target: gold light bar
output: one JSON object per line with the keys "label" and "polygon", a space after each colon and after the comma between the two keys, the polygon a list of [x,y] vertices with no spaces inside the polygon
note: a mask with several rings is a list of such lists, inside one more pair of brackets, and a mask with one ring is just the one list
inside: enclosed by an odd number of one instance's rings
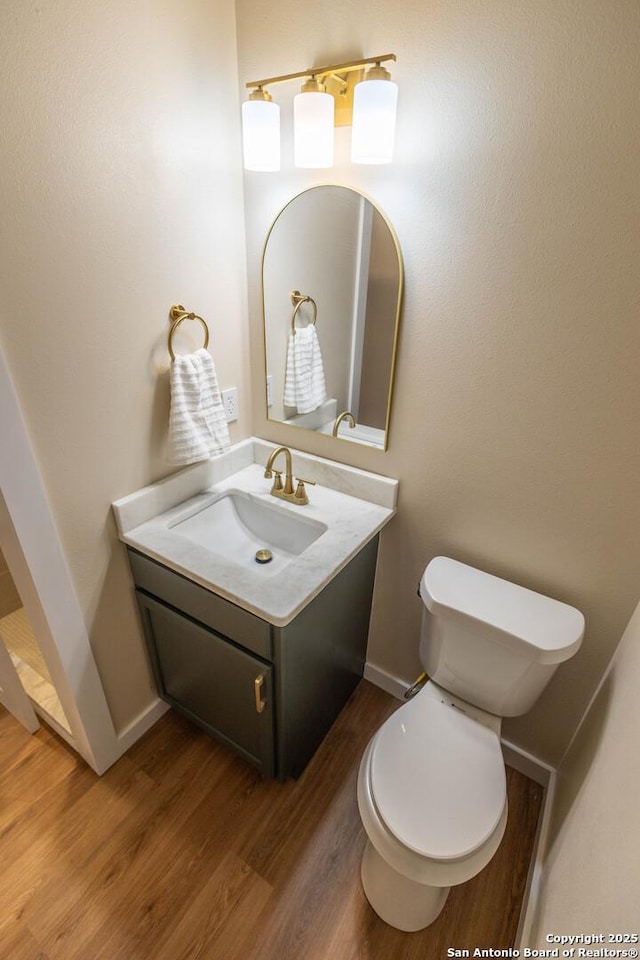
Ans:
{"label": "gold light bar", "polygon": [[396,60],[396,54],[386,54],[380,56],[351,61],[345,63],[313,68],[298,72],[244,83],[246,88],[261,87],[304,77],[326,77],[331,75],[359,70],[370,64],[378,64],[392,60]]}
{"label": "gold light bar", "polygon": [[280,112],[267,90],[267,86],[294,80],[304,79],[301,91],[294,99],[294,162],[297,167],[315,169],[333,166],[334,126],[353,126],[352,145],[352,161],[362,163],[385,163],[390,161],[393,149],[397,89],[383,63],[396,60],[395,53],[310,68],[302,71],[246,82],[245,87],[251,92],[242,107],[244,168],[255,171],[272,171],[280,169]]}

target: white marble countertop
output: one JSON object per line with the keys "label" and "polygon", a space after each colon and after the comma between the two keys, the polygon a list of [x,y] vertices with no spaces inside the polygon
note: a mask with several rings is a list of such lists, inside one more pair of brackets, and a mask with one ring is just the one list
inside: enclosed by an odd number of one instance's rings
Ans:
{"label": "white marble countertop", "polygon": [[[316,481],[317,485],[308,487],[309,505],[301,507],[270,496],[270,480],[264,479],[264,463],[276,445],[252,438],[237,445],[227,454],[188,468],[114,503],[113,507],[121,540],[134,549],[277,626],[288,624],[395,514],[398,481],[292,450],[294,474]],[[178,520],[218,493],[227,490],[240,490],[279,508],[324,523],[328,530],[278,572],[251,562],[245,565],[233,562],[180,534]]]}

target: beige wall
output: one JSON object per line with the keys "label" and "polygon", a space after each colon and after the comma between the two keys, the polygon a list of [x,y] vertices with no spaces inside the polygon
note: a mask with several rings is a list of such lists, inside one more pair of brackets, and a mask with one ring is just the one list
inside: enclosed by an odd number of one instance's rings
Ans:
{"label": "beige wall", "polygon": [[[558,771],[554,813],[544,868],[541,897],[531,944],[545,945],[545,936],[551,932],[574,934],[591,932],[638,933],[638,895],[640,884],[638,797],[640,793],[640,754],[637,743],[637,732],[640,728],[640,604],[620,643],[609,671]],[[610,948],[628,948],[630,944],[606,944]]]}
{"label": "beige wall", "polygon": [[[414,590],[427,560],[442,552],[577,605],[587,617],[588,631],[581,653],[560,669],[530,715],[504,723],[505,736],[551,761],[558,761],[585,708],[637,599],[640,533],[638,414],[640,407],[640,271],[640,138],[638,120],[640,8],[635,0],[536,0],[468,0],[464,3],[406,0],[399,7],[382,0],[329,0],[320,7],[297,0],[238,0],[239,74],[244,81],[392,50],[399,59],[392,72],[401,87],[395,164],[379,169],[347,164],[348,130],[338,130],[338,164],[330,178],[363,189],[382,207],[396,228],[406,266],[406,292],[388,453],[384,454],[266,422],[260,390],[256,390],[254,428],[258,434],[400,478],[399,513],[382,540],[369,654],[380,666],[407,679],[416,674],[420,605]],[[291,100],[298,88],[294,82],[271,90],[283,109],[284,165],[280,175],[246,174],[245,189],[253,372],[257,385],[261,376],[259,270],[262,240],[277,210],[298,191],[321,178],[291,167]]]}
{"label": "beige wall", "polygon": [[[116,728],[125,726],[156,697],[135,613],[123,551],[115,539],[110,502],[169,472],[164,456],[168,401],[166,337],[170,304],[181,302],[210,320],[212,349],[222,387],[237,385],[241,420],[232,429],[233,440],[248,435],[251,413],[249,390],[234,10],[232,0],[159,0],[140,4],[114,0],[62,0],[35,5],[9,0],[3,4],[0,85],[3,90],[0,243],[0,346],[6,355],[77,590]],[[186,337],[199,346],[200,333],[196,326]]]}

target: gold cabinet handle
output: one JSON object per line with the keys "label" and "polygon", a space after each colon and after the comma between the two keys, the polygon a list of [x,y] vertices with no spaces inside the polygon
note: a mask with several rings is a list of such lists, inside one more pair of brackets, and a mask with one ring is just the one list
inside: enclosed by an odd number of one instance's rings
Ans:
{"label": "gold cabinet handle", "polygon": [[262,699],[262,688],[265,677],[262,674],[255,678],[254,684],[255,702],[256,711],[260,714],[264,711],[267,701]]}

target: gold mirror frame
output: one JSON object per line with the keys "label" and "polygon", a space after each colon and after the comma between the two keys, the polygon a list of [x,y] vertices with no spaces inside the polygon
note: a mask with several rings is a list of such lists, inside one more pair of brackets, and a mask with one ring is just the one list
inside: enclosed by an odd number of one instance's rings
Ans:
{"label": "gold mirror frame", "polygon": [[[276,215],[267,233],[262,253],[261,279],[265,374],[265,400],[267,419],[292,426],[332,435],[337,439],[364,444],[374,449],[386,450],[389,442],[389,431],[399,332],[404,290],[404,268],[398,239],[387,217],[373,200],[361,191],[338,184],[322,184],[305,189],[290,199]],[[333,225],[328,201],[325,205],[320,191],[332,191],[326,195],[334,205],[358,203],[354,207],[360,218],[370,217],[371,231],[376,229],[387,254],[381,274],[387,285],[385,293],[389,304],[382,322],[379,317],[370,323],[384,323],[384,340],[389,345],[384,354],[384,378],[389,380],[383,389],[384,405],[380,402],[377,418],[379,426],[371,426],[356,419],[356,428],[350,437],[352,420],[344,402],[331,396],[327,404],[307,414],[288,414],[283,401],[269,404],[269,379],[271,375],[279,396],[283,394],[284,373],[289,337],[295,335],[291,326],[306,325],[317,319],[316,330],[320,342],[328,336],[324,303],[330,302],[335,286],[330,259],[340,263],[350,258],[361,269],[363,233],[358,234],[358,250]],[[313,239],[308,245],[300,243],[300,238],[277,230],[286,223],[282,218],[292,211],[303,199],[307,205],[321,204],[316,209],[320,222],[325,214],[328,221],[321,223],[324,233],[318,239],[316,223],[309,223],[305,235]],[[375,280],[368,259],[366,271],[359,274],[360,287],[354,282],[352,290],[361,289],[360,332],[362,354],[368,318],[366,308],[367,297]],[[352,320],[344,326],[346,339],[352,339],[357,324],[354,316],[359,301],[355,293],[345,312]],[[296,253],[316,279],[307,283],[305,269],[289,271],[289,263]],[[350,352],[347,377],[352,385],[355,365]],[[274,405],[282,408],[282,416],[273,416],[270,409]],[[366,371],[361,355],[359,371],[364,381]],[[372,234],[367,235],[367,258],[372,246]],[[272,268],[269,264],[270,242],[275,261]],[[276,280],[265,275],[268,269],[278,275]],[[329,278],[321,283],[323,267]],[[384,267],[391,276],[384,278]],[[358,388],[357,403],[362,398]],[[360,220],[356,229],[363,229]],[[279,246],[273,247],[276,238]]]}

